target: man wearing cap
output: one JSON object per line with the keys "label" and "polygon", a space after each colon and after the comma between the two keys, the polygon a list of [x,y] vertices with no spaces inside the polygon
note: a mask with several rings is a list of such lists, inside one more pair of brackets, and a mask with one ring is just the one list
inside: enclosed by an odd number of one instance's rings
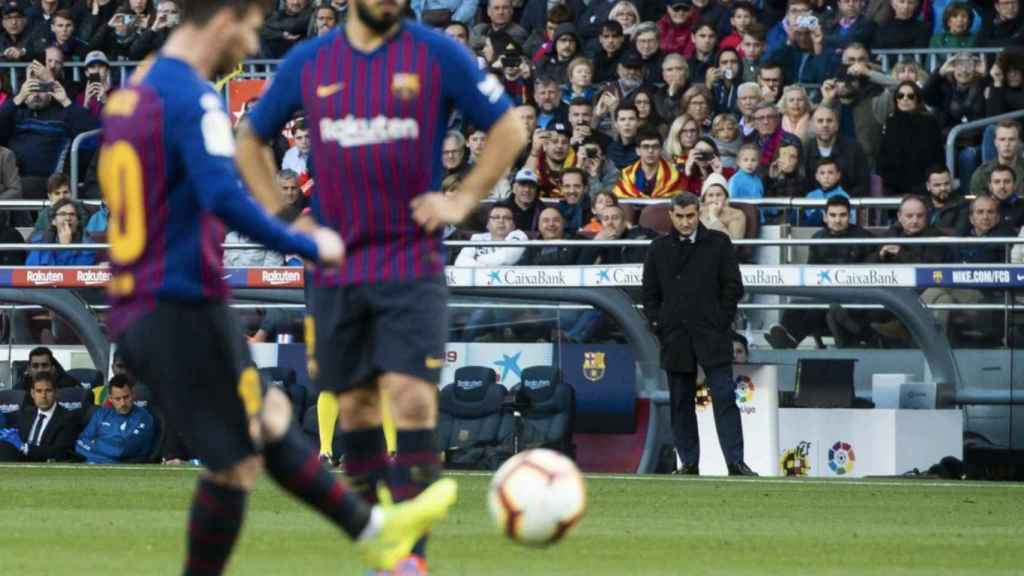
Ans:
{"label": "man wearing cap", "polygon": [[660,39],[661,50],[666,53],[676,53],[682,55],[692,52],[692,37],[693,28],[699,17],[699,11],[694,9],[692,0],[665,0],[666,14],[657,23]]}
{"label": "man wearing cap", "polygon": [[512,0],[488,0],[486,12],[489,22],[478,24],[473,27],[470,43],[474,50],[479,50],[483,43],[485,38],[496,32],[505,32],[521,46],[528,40],[528,32],[519,25],[512,21],[514,10]]}
{"label": "man wearing cap", "polygon": [[683,191],[682,180],[678,171],[673,165],[662,158],[661,153],[662,137],[656,130],[646,129],[637,136],[637,147],[639,154],[639,160],[622,170],[620,179],[615,188],[615,195],[621,198],[669,198]]}
{"label": "man wearing cap", "polygon": [[640,54],[631,49],[625,52],[619,61],[618,66],[618,79],[614,86],[617,91],[617,95],[620,103],[629,99],[642,85],[645,71],[644,69],[645,65],[643,59]]}
{"label": "man wearing cap", "polygon": [[648,251],[643,271],[642,289],[644,312],[661,343],[661,363],[668,376],[671,425],[675,447],[683,465],[679,473],[699,475],[700,448],[695,407],[697,366],[703,367],[711,393],[717,435],[730,475],[757,476],[744,462],[743,435],[732,372],[733,352],[730,326],[744,292],[738,261],[729,237],[723,233],[705,228],[699,221],[700,201],[696,195],[686,192],[673,198],[670,215],[674,231],[652,242]]}
{"label": "man wearing cap", "polygon": [[548,125],[548,130],[539,130],[534,133],[533,148],[527,161],[525,167],[539,174],[539,188],[543,196],[558,198],[562,196],[559,189],[560,177],[563,170],[575,166],[575,155],[570,145],[570,140],[572,133],[571,129],[565,122],[555,122]]}
{"label": "man wearing cap", "polygon": [[518,171],[513,180],[511,200],[505,204],[512,212],[515,230],[530,231],[535,229],[540,213],[544,208],[543,204],[539,199],[539,179],[536,173],[526,167]]}
{"label": "man wearing cap", "polygon": [[594,59],[593,83],[598,85],[617,79],[618,63],[625,51],[623,30],[621,24],[613,19],[602,23],[599,33],[599,46],[594,52]]}
{"label": "man wearing cap", "polygon": [[570,61],[579,54],[579,39],[574,25],[570,23],[558,25],[552,37],[553,48],[544,58],[538,67],[538,76],[548,76],[552,78],[559,84],[566,84],[568,80],[567,68]]}
{"label": "man wearing cap", "polygon": [[531,90],[530,81],[532,73],[529,62],[524,58],[521,47],[509,36],[503,32],[497,32],[490,36],[490,41],[495,53],[495,59],[492,65],[495,69],[500,70],[505,90],[515,105],[529,104],[531,100]]}
{"label": "man wearing cap", "polygon": [[30,34],[27,29],[27,19],[23,9],[18,2],[13,0],[4,3],[2,8],[3,22],[3,32],[0,36],[0,52],[4,61],[11,62],[23,62],[29,59]]}
{"label": "man wearing cap", "polygon": [[88,53],[85,59],[85,73],[86,82],[85,89],[75,98],[75,102],[84,108],[95,118],[99,120],[101,111],[107,100],[107,96],[110,88],[109,81],[109,62],[104,52],[96,50]]}

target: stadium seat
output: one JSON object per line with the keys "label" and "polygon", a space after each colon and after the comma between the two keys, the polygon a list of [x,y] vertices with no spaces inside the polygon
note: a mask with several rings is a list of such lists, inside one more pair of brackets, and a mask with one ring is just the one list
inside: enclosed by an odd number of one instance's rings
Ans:
{"label": "stadium seat", "polygon": [[57,403],[70,412],[77,413],[78,418],[82,418],[89,406],[93,405],[93,395],[90,389],[81,388],[64,388],[56,390],[56,399]]}
{"label": "stadium seat", "polygon": [[526,401],[521,404],[529,404],[523,409],[522,428],[516,431],[519,437],[518,445],[520,450],[535,448],[547,448],[561,452],[571,457],[573,453],[572,433],[575,408],[575,391],[569,384],[565,383],[560,368],[549,366],[535,366],[523,369],[520,384],[512,389],[513,395]]}
{"label": "stadium seat", "polygon": [[104,379],[101,371],[89,368],[76,368],[65,371],[68,375],[89,388],[93,388],[104,385]]}
{"label": "stadium seat", "polygon": [[19,412],[25,400],[26,394],[24,390],[0,390],[0,413],[7,415],[11,415]]}
{"label": "stadium seat", "polygon": [[646,206],[640,214],[638,225],[652,229],[662,234],[667,234],[672,231],[673,227],[669,214],[671,204],[663,203]]}
{"label": "stadium seat", "polygon": [[265,367],[259,369],[265,384],[282,388],[288,396],[292,404],[293,416],[298,424],[302,425],[306,413],[311,403],[315,403],[306,387],[298,383],[295,370],[290,368],[274,367]]}
{"label": "stadium seat", "polygon": [[[310,441],[315,450],[319,450],[320,444],[319,428],[316,402],[306,410],[302,419],[302,431]],[[344,449],[341,443],[340,426],[339,420],[332,443],[332,452],[335,457],[343,455]]]}
{"label": "stadium seat", "polygon": [[454,382],[443,388],[439,395],[438,442],[445,455],[445,463],[448,468],[495,469],[512,453],[510,444],[514,433],[512,420],[503,415],[503,405],[506,394],[505,388],[497,383],[496,373],[490,368],[479,366],[467,366],[455,370]]}

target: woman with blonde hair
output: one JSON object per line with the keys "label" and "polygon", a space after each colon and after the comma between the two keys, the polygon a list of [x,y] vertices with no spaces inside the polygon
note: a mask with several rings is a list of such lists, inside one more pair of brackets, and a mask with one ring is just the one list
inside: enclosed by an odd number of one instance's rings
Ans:
{"label": "woman with blonde hair", "polygon": [[681,106],[683,113],[691,117],[698,123],[702,136],[709,134],[712,126],[711,114],[712,110],[713,98],[711,91],[705,85],[694,85],[687,89],[681,100]]}
{"label": "woman with blonde hair", "polygon": [[637,27],[641,21],[640,15],[636,5],[628,0],[621,0],[609,11],[608,20],[618,21],[622,27],[623,33],[627,38],[632,39],[635,33]]}
{"label": "woman with blonde hair", "polygon": [[700,126],[695,120],[684,113],[678,116],[671,125],[663,146],[664,157],[679,167],[685,166],[689,152],[697,142],[700,135]]}
{"label": "woman with blonde hair", "polygon": [[800,138],[801,142],[805,143],[814,138],[813,125],[810,121],[811,117],[811,108],[810,101],[805,89],[799,85],[791,85],[784,88],[783,93],[778,105],[778,109],[782,115],[782,129]]}

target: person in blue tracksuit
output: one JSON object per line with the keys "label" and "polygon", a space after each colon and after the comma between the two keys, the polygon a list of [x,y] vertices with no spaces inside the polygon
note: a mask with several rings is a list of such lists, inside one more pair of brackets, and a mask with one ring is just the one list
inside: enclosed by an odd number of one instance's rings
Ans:
{"label": "person in blue tracksuit", "polygon": [[80,435],[76,443],[75,451],[89,463],[98,464],[115,464],[143,457],[151,451],[155,437],[154,417],[145,409],[134,405],[134,382],[124,374],[114,376],[111,380],[108,400],[111,405],[102,407],[95,411],[87,426]]}

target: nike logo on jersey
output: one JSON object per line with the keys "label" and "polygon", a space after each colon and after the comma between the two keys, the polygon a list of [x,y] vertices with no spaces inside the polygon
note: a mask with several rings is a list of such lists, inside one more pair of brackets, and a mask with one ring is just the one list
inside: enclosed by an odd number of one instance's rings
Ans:
{"label": "nike logo on jersey", "polygon": [[318,86],[316,92],[317,98],[327,98],[336,94],[342,90],[345,83],[340,82],[332,84]]}

